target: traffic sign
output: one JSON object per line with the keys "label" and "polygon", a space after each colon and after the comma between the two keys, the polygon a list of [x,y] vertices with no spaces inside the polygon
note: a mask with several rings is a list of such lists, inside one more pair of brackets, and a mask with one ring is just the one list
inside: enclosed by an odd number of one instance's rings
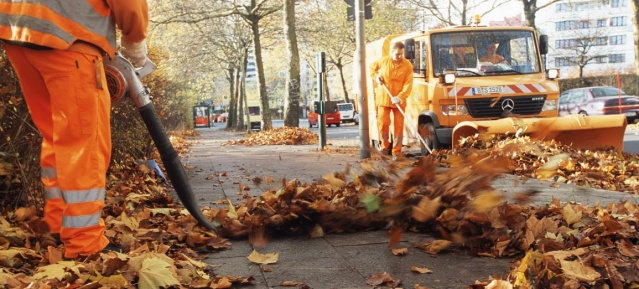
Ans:
{"label": "traffic sign", "polygon": [[[344,0],[348,6],[347,9],[347,20],[350,21],[355,21],[354,2],[356,0]],[[372,11],[371,0],[365,0],[364,11],[364,18],[367,19],[371,19],[373,18]]]}

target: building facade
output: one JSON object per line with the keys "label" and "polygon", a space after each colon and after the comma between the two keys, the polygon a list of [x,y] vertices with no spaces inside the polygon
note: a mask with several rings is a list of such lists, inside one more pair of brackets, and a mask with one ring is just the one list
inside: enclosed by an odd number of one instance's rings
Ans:
{"label": "building facade", "polygon": [[536,23],[542,34],[549,35],[549,52],[546,58],[546,68],[560,68],[562,78],[575,78],[581,75],[590,76],[607,75],[617,73],[625,74],[634,72],[634,45],[633,36],[635,32],[633,21],[633,14],[631,5],[628,0],[571,0],[567,1],[559,1],[537,13]]}

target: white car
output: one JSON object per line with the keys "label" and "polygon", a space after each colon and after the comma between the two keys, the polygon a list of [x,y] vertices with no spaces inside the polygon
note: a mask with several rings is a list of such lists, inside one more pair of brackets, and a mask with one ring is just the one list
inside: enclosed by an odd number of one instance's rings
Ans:
{"label": "white car", "polygon": [[355,112],[354,105],[351,103],[340,103],[338,104],[337,104],[340,115],[341,123],[352,122],[358,123],[358,121],[355,121],[355,116],[358,114]]}

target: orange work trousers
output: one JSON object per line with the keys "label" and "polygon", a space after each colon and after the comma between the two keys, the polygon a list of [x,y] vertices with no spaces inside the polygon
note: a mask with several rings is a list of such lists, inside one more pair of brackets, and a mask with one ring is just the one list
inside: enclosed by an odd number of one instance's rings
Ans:
{"label": "orange work trousers", "polygon": [[403,155],[401,151],[403,138],[404,117],[397,107],[377,106],[377,120],[378,130],[382,143],[382,148],[385,152],[390,146],[390,141],[389,128],[391,124],[391,113],[393,116],[393,142],[392,155],[399,156]]}
{"label": "orange work trousers", "polygon": [[102,59],[97,49],[95,53],[85,53],[68,50],[36,50],[14,45],[4,44],[8,57],[18,76],[27,106],[33,121],[42,135],[40,163],[43,183],[45,188],[45,199],[44,220],[48,225],[51,233],[59,233],[65,248],[65,257],[74,258],[80,255],[88,255],[101,251],[110,241],[104,236],[105,224],[101,217],[101,211],[104,206],[106,173],[109,163],[111,150],[110,127],[110,98],[106,84]]}

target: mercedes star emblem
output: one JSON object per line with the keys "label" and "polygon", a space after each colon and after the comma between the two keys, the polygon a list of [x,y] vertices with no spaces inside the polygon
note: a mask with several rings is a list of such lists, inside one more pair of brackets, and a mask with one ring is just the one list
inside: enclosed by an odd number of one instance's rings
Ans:
{"label": "mercedes star emblem", "polygon": [[511,99],[504,99],[501,103],[501,107],[503,111],[507,111],[509,112],[513,110],[515,105],[514,101]]}

